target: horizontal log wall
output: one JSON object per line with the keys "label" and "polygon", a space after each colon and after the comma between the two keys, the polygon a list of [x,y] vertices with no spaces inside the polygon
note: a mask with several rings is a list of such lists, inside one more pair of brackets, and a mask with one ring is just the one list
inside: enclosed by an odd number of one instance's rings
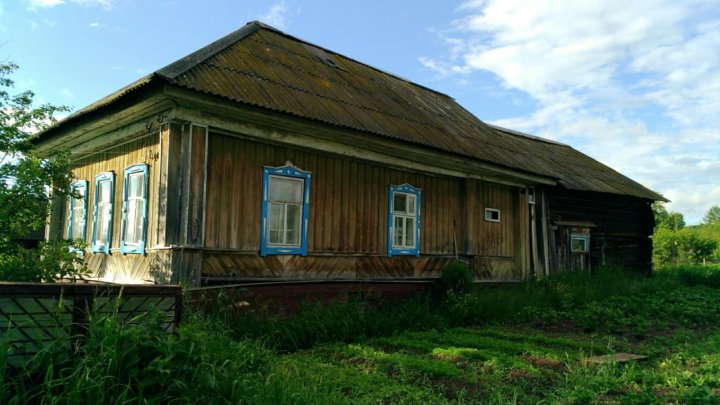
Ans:
{"label": "horizontal log wall", "polygon": [[567,261],[571,256],[566,252],[569,248],[568,234],[562,227],[551,224],[557,221],[589,221],[597,226],[591,228],[590,253],[590,264],[593,269],[603,266],[623,267],[642,273],[648,273],[651,268],[652,245],[650,237],[652,233],[654,222],[649,200],[609,194],[571,191],[558,188],[548,189],[549,221],[554,229],[550,232],[552,252],[550,253],[551,271],[563,271],[572,267]]}
{"label": "horizontal log wall", "polygon": [[[72,165],[73,172],[78,180],[88,180],[88,203],[86,233],[85,241],[87,245],[86,263],[95,276],[100,273],[108,275],[119,274],[123,277],[130,275],[137,276],[144,280],[150,275],[150,269],[147,265],[151,260],[140,255],[120,255],[124,177],[124,169],[129,165],[147,163],[149,167],[148,203],[148,225],[146,248],[150,249],[158,243],[155,230],[158,221],[157,210],[157,195],[159,175],[156,165],[160,153],[158,132],[154,132],[138,139],[74,161]],[[115,172],[112,230],[111,258],[104,254],[93,254],[89,253],[92,240],[94,207],[95,199],[95,175],[110,171]],[[68,207],[67,201],[62,211],[63,219],[63,235],[67,235]]]}
{"label": "horizontal log wall", "polygon": [[[428,175],[387,168],[376,164],[250,141],[230,136],[211,133],[209,137],[205,210],[205,250],[203,254],[203,277],[342,278],[346,279],[388,277],[434,277],[455,255],[472,257],[478,255],[487,259],[474,265],[479,278],[520,279],[519,268],[522,264],[519,232],[526,232],[525,217],[519,208],[521,198],[516,188],[489,184],[471,180]],[[290,162],[300,169],[312,172],[308,237],[308,257],[292,256],[277,256],[259,257],[262,166],[282,166]],[[405,183],[422,189],[421,210],[421,258],[407,257],[387,257],[388,187]],[[494,208],[501,211],[501,223],[487,222],[484,218],[484,208]]]}

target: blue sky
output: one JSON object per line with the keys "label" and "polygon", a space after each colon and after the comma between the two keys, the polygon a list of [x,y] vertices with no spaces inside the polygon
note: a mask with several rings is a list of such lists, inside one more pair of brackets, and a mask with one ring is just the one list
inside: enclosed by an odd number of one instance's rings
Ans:
{"label": "blue sky", "polygon": [[450,95],[483,121],[565,142],[670,198],[669,209],[683,212],[688,223],[698,223],[711,205],[720,205],[720,8],[717,1],[646,0],[638,3],[622,0],[574,1],[471,0],[467,1],[313,1],[175,0],[0,0],[0,60],[17,62],[21,69],[14,76],[18,90],[33,89],[39,101],[82,107],[258,18],[288,33]]}

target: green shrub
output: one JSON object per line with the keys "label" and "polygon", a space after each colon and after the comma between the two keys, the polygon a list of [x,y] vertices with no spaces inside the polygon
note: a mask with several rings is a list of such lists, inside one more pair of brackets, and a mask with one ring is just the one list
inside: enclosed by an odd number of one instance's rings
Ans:
{"label": "green shrub", "polygon": [[456,261],[443,268],[441,275],[437,281],[437,288],[442,292],[467,293],[473,288],[474,275],[472,271],[466,263],[458,261]]}
{"label": "green shrub", "polygon": [[178,330],[176,335],[166,333],[162,328],[157,314],[149,313],[133,320],[133,325],[121,323],[113,316],[91,317],[86,335],[75,337],[75,351],[69,351],[67,343],[58,339],[30,359],[22,370],[7,371],[3,376],[0,403],[189,403],[242,403],[261,391],[262,381],[261,375],[268,372],[274,354],[255,341],[232,339],[223,331],[224,327],[206,319],[192,315]]}

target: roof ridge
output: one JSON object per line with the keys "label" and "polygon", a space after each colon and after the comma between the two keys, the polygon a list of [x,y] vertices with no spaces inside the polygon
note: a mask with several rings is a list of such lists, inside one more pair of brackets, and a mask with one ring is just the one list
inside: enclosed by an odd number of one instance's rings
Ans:
{"label": "roof ridge", "polygon": [[260,28],[264,28],[280,32],[276,29],[258,21],[251,21],[244,26],[205,46],[155,71],[156,74],[171,80],[177,77],[211,57],[255,32]]}
{"label": "roof ridge", "polygon": [[342,58],[367,67],[383,74],[408,83],[423,89],[440,95],[454,101],[454,98],[446,94],[387,71],[357,60],[327,48],[323,47],[304,39],[288,34],[283,31],[258,20],[254,20],[249,22],[241,28],[162,68],[158,70],[154,73],[171,80],[182,74],[233,44],[249,36],[260,29],[265,29],[299,42],[319,49],[330,54],[342,57]]}

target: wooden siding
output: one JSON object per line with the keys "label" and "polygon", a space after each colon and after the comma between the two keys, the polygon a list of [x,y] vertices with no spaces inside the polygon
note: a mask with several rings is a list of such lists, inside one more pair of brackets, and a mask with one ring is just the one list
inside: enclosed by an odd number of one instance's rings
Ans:
{"label": "wooden siding", "polygon": [[[211,133],[209,137],[205,210],[205,252],[203,256],[203,277],[367,279],[382,277],[436,277],[442,267],[457,255],[461,257],[479,255],[488,259],[477,264],[477,275],[482,278],[516,279],[521,277],[523,239],[517,233],[527,232],[524,198],[520,196],[517,188],[490,184],[472,180],[435,176],[404,171],[355,160],[250,141],[226,135]],[[259,257],[262,166],[283,166],[289,162],[301,169],[312,172],[308,237],[308,257],[292,256],[277,256]],[[421,189],[421,258],[407,257],[387,257],[388,187],[405,183]],[[501,211],[500,223],[484,221],[484,208],[494,208]]]}
{"label": "wooden siding", "polygon": [[[86,236],[85,241],[87,245],[86,263],[95,274],[120,274],[124,276],[137,276],[140,280],[145,280],[150,271],[149,264],[151,260],[147,257],[136,255],[129,255],[121,256],[120,251],[120,242],[121,238],[124,177],[124,170],[127,166],[144,163],[149,165],[148,206],[148,227],[146,249],[150,249],[157,244],[157,234],[156,229],[158,220],[157,211],[159,172],[156,168],[159,155],[158,133],[154,132],[140,138],[95,154],[75,160],[72,166],[73,172],[78,180],[88,180],[88,203]],[[112,227],[111,258],[104,254],[93,254],[89,253],[92,240],[94,207],[95,199],[95,176],[103,172],[115,172]],[[67,235],[68,206],[66,202],[63,212],[63,235]]]}

